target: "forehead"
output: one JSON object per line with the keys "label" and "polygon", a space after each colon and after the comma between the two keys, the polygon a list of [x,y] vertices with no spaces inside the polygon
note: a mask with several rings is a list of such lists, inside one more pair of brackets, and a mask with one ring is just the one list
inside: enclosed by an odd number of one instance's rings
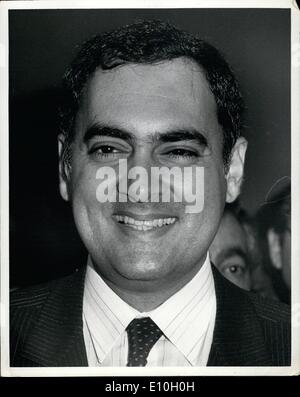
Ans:
{"label": "forehead", "polygon": [[216,102],[203,72],[197,64],[186,58],[179,58],[174,60],[149,65],[145,64],[127,64],[108,71],[98,69],[90,79],[84,90],[81,108],[79,112],[88,122],[101,121],[113,122],[120,121],[132,129],[143,124],[155,129],[155,122],[161,128],[165,122],[170,128],[172,124],[177,127],[188,122],[193,128],[202,127],[216,129],[218,126],[216,114]]}

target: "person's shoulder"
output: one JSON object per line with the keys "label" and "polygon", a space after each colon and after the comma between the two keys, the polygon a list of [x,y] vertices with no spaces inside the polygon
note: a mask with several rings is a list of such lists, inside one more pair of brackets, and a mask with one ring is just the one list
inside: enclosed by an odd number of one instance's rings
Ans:
{"label": "person's shoulder", "polygon": [[38,306],[45,301],[53,289],[66,278],[65,278],[61,278],[54,280],[49,281],[36,285],[29,286],[18,288],[12,289],[10,293],[10,307],[13,308],[18,308],[18,307],[22,308]]}
{"label": "person's shoulder", "polygon": [[[290,306],[283,303],[263,298],[253,292],[242,291],[247,297],[249,303],[248,308],[252,307],[252,311],[256,312],[252,319],[253,322],[255,318],[260,327],[266,348],[269,353],[272,365],[277,366],[289,366],[291,363],[291,310]],[[249,323],[249,327],[254,326]]]}
{"label": "person's shoulder", "polygon": [[47,301],[50,296],[58,291],[64,291],[68,286],[72,284],[77,277],[78,279],[79,272],[46,282],[36,285],[25,287],[13,289],[10,293],[10,307],[11,319],[17,312],[33,312],[42,308]]}
{"label": "person's shoulder", "polygon": [[49,329],[58,324],[61,319],[68,315],[68,310],[74,306],[71,305],[76,305],[77,300],[81,300],[81,295],[84,284],[85,267],[70,275],[37,285],[13,290],[10,296],[10,343],[11,365],[16,366],[26,366],[23,361],[23,355],[24,347],[33,334],[35,330],[39,329],[45,332]]}
{"label": "person's shoulder", "polygon": [[24,309],[27,307],[31,307],[40,306],[47,298],[49,294],[54,287],[56,281],[51,281],[36,285],[25,287],[17,288],[13,289],[10,293],[10,306],[11,310],[21,308],[19,309]]}
{"label": "person's shoulder", "polygon": [[257,315],[264,321],[276,324],[277,323],[281,323],[285,324],[289,326],[291,322],[291,307],[284,303],[278,301],[262,298],[254,292],[247,292],[248,296],[252,302],[255,308]]}
{"label": "person's shoulder", "polygon": [[262,298],[253,293],[248,293],[248,295],[251,300],[261,324],[267,346],[271,354],[273,364],[279,366],[287,366],[291,364],[291,307],[283,303]]}
{"label": "person's shoulder", "polygon": [[291,307],[283,303],[263,298],[253,292],[249,292],[241,289],[234,285],[230,286],[230,295],[234,297],[235,304],[240,307],[239,321],[244,324],[244,331],[248,334],[252,332],[256,328],[256,335],[261,335],[265,348],[269,355],[270,361],[274,366],[289,366],[291,362]]}
{"label": "person's shoulder", "polygon": [[58,279],[36,285],[14,289],[10,293],[10,330],[12,342],[13,344],[14,335],[18,335],[20,339],[20,329],[27,329],[29,325],[34,323],[51,295],[52,292],[61,281]]}

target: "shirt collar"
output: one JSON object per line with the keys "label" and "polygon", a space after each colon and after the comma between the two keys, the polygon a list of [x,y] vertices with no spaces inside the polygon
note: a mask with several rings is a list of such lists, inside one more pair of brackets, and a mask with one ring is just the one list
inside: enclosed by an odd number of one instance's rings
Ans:
{"label": "shirt collar", "polygon": [[98,273],[94,270],[92,262],[89,256],[85,284],[83,314],[93,341],[99,361],[102,362],[132,320],[139,317],[150,317],[160,328],[166,337],[182,352],[192,365],[196,365],[197,355],[195,347],[201,343],[201,337],[205,338],[205,334],[212,320],[213,308],[215,304],[215,290],[209,255],[207,254],[206,260],[195,276],[182,288],[153,311],[141,313],[126,303],[107,285]]}
{"label": "shirt collar", "polygon": [[148,314],[160,328],[168,339],[182,352],[192,365],[196,365],[198,353],[203,347],[206,335],[210,326],[214,326],[216,301],[214,281],[209,256],[207,253],[206,260],[196,275],[180,290],[157,308]]}

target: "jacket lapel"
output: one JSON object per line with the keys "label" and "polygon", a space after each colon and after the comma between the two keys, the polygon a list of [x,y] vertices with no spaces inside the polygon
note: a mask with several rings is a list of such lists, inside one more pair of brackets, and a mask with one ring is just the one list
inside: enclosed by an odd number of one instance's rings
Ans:
{"label": "jacket lapel", "polygon": [[73,275],[55,282],[52,290],[33,329],[31,334],[24,347],[22,357],[27,363],[31,362],[33,366],[59,367],[66,366],[88,366],[83,336],[82,308],[85,273],[85,267]]}
{"label": "jacket lapel", "polygon": [[[82,307],[85,273],[85,267],[73,275],[55,283],[47,301],[24,347],[22,354],[22,361],[28,366],[62,367],[67,366],[88,366],[83,335],[82,312]],[[266,349],[262,329],[259,322],[252,302],[246,294],[229,282],[212,266],[214,277],[217,301],[217,310],[213,341],[207,366],[239,366],[272,365],[270,355]]]}
{"label": "jacket lapel", "polygon": [[213,271],[216,291],[217,303],[217,307],[216,320],[213,341],[207,366],[265,366],[272,365],[270,354],[266,349],[262,327],[259,322],[254,306],[249,296],[224,278],[213,265]]}

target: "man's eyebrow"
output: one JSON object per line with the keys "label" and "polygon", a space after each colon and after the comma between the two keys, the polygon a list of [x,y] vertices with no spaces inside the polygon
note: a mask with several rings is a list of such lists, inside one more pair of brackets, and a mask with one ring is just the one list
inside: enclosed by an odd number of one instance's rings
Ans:
{"label": "man's eyebrow", "polygon": [[225,260],[234,256],[240,256],[244,261],[246,265],[248,264],[248,260],[246,252],[241,248],[239,247],[230,247],[232,248],[225,249],[218,254],[216,260],[216,262],[221,263]]}
{"label": "man's eyebrow", "polygon": [[84,135],[83,139],[84,143],[86,143],[94,137],[104,136],[109,137],[121,139],[130,142],[134,141],[135,139],[134,135],[127,131],[121,128],[117,128],[112,126],[95,123],[88,128]]}
{"label": "man's eyebrow", "polygon": [[[171,130],[164,132],[159,132],[151,133],[147,134],[147,138],[151,141],[155,142],[168,143],[193,140],[198,142],[202,146],[207,146],[208,144],[207,139],[204,134],[197,130],[193,128]],[[135,136],[130,132],[122,128],[117,127],[103,124],[95,123],[88,128],[84,135],[83,141],[86,143],[91,139],[96,136],[104,136],[116,138],[124,140],[132,143],[132,142],[137,140]]]}
{"label": "man's eyebrow", "polygon": [[168,131],[164,133],[158,133],[154,134],[154,139],[163,143],[167,143],[184,141],[195,140],[201,145],[207,146],[208,144],[207,139],[203,133],[193,128],[188,128],[190,129],[181,129]]}

